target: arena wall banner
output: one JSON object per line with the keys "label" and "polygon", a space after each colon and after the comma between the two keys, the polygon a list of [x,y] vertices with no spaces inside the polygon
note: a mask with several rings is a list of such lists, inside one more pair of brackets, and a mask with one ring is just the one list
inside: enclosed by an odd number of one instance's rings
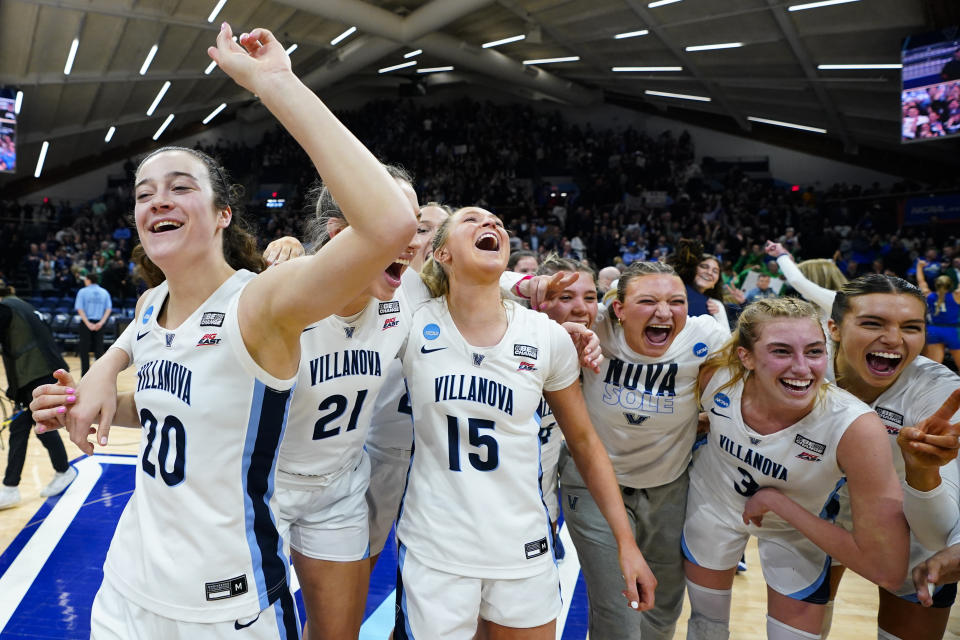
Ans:
{"label": "arena wall banner", "polygon": [[903,225],[917,225],[943,223],[960,223],[960,194],[950,194],[952,195],[914,198],[908,198],[904,205]]}

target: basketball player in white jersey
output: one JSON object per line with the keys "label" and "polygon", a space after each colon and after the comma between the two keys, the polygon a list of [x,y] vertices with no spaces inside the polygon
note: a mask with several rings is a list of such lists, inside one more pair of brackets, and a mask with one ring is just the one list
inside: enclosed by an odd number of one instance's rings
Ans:
{"label": "basketball player in white jersey", "polygon": [[572,450],[619,542],[628,603],[637,609],[650,608],[655,582],[634,543],[609,463],[589,422],[579,389],[577,357],[563,329],[549,318],[502,299],[498,282],[508,259],[508,238],[498,218],[480,208],[463,208],[441,226],[434,240],[434,251],[422,274],[435,298],[415,312],[402,357],[414,421],[415,447],[398,523],[399,561],[395,638],[473,639],[479,618],[485,620],[493,637],[553,638],[560,601],[557,570],[551,552],[550,521],[539,490],[539,427],[534,417],[541,394],[545,395]]}
{"label": "basketball player in white jersey", "polygon": [[[400,360],[396,359],[387,364],[384,386],[376,399],[365,446],[370,460],[370,480],[366,495],[368,509],[370,569],[372,571],[383,549],[397,514],[405,483],[413,442],[412,417]],[[410,260],[410,269],[419,272],[432,250],[433,237],[440,225],[453,212],[449,207],[435,203],[429,203],[421,207],[415,243],[421,248]]]}
{"label": "basketball player in white jersey", "polygon": [[[544,259],[537,270],[537,275],[553,275],[559,272],[579,273],[579,277],[554,298],[541,307],[541,311],[557,323],[574,322],[592,328],[598,313],[596,278],[594,270],[584,263],[559,257],[554,253]],[[552,411],[544,398],[537,413],[540,419],[541,464],[542,468],[541,488],[551,521],[557,558],[562,559],[565,555],[558,533],[558,519],[560,514],[558,469],[562,438]]]}
{"label": "basketball player in white jersey", "polygon": [[687,470],[698,421],[696,381],[699,368],[709,354],[719,349],[728,334],[711,316],[688,317],[684,283],[668,264],[655,262],[635,262],[621,275],[611,308],[601,308],[595,325],[606,360],[600,372],[584,370],[583,385],[588,411],[613,465],[622,498],[630,516],[632,534],[658,581],[655,607],[639,616],[623,611],[616,599],[620,588],[615,572],[618,560],[612,534],[566,450],[561,450],[559,467],[564,516],[581,561],[590,605],[590,637],[602,640],[649,638],[672,640],[683,600],[682,556],[679,543],[687,491]]}
{"label": "basketball player in white jersey", "polygon": [[[836,349],[832,368],[838,385],[852,393],[875,409],[888,433],[894,467],[904,484],[905,506],[911,527],[910,567],[925,560],[940,549],[945,535],[942,511],[934,509],[927,518],[914,509],[918,501],[940,497],[956,503],[955,469],[944,469],[944,478],[950,481],[932,488],[929,479],[907,476],[902,449],[896,442],[902,428],[918,425],[936,412],[960,385],[960,378],[944,366],[919,355],[925,342],[925,301],[920,290],[902,279],[879,275],[867,275],[846,283],[835,296],[829,330]],[[956,583],[937,586],[930,607],[920,606],[911,576],[893,588],[879,588],[878,624],[881,638],[906,640],[942,637],[956,593]],[[851,517],[846,490],[840,489],[837,524],[849,529]],[[833,594],[837,588],[843,569],[842,565],[833,567]],[[960,421],[960,414],[954,413],[950,422]]]}
{"label": "basketball player in white jersey", "polygon": [[[97,363],[77,389],[77,404],[67,410],[72,439],[90,454],[89,425],[99,418],[101,445],[115,406],[119,422],[144,426],[135,491],[122,516],[105,562],[105,579],[93,607],[91,625],[93,638],[176,637],[203,638],[298,638],[300,631],[288,585],[289,567],[275,523],[274,472],[300,356],[300,339],[303,328],[337,310],[394,261],[414,232],[416,208],[380,164],[293,74],[283,47],[268,30],[257,29],[233,42],[229,26],[224,22],[210,55],[227,74],[256,94],[307,151],[352,225],[319,253],[255,275],[237,265],[260,266],[252,236],[237,237],[230,189],[221,168],[206,155],[186,149],[163,149],[148,156],[137,170],[135,218],[152,285],[138,306],[131,356],[139,372],[134,404],[126,397],[116,406],[115,375],[127,355],[119,348]],[[93,372],[102,361],[112,376]]]}
{"label": "basketball player in white jersey", "polygon": [[[707,444],[698,449],[692,466],[683,543],[691,609],[687,638],[693,640],[727,639],[732,585],[737,563],[751,535],[757,536],[763,574],[768,586],[767,637],[773,640],[819,638],[829,587],[830,556],[837,558],[871,581],[888,587],[900,583],[907,567],[907,527],[902,512],[902,495],[880,421],[865,403],[823,380],[828,365],[825,337],[814,305],[792,297],[756,301],[743,310],[730,343],[704,366],[700,382],[702,407],[709,411],[710,429]],[[854,505],[855,525],[851,533],[821,518],[819,514],[845,475]]]}
{"label": "basketball player in white jersey", "polygon": [[[842,294],[820,287],[806,279],[779,244],[767,242],[767,252],[776,256],[781,269],[792,286],[823,309],[830,309],[830,319],[827,324],[835,354],[831,356],[830,378],[876,410],[889,435],[893,460],[904,489],[904,506],[911,529],[910,567],[924,561],[943,545],[935,543],[946,535],[945,512],[938,507],[945,498],[947,507],[958,499],[952,479],[957,474],[954,468],[944,468],[945,483],[930,495],[921,487],[929,487],[929,479],[911,484],[905,470],[902,449],[895,443],[902,428],[917,425],[932,415],[960,385],[960,379],[944,366],[919,355],[925,342],[925,302],[919,289],[901,279],[875,275],[865,276],[843,286]],[[901,640],[937,638],[943,635],[956,594],[955,583],[940,584],[929,608],[920,606],[913,581],[906,575],[904,582],[894,591],[879,588],[878,628],[880,638]],[[833,600],[843,573],[843,565],[835,560],[831,569],[831,597],[825,617],[823,636],[828,635],[832,618]],[[842,487],[830,515],[836,514],[836,524],[849,528],[852,524],[846,489]]]}

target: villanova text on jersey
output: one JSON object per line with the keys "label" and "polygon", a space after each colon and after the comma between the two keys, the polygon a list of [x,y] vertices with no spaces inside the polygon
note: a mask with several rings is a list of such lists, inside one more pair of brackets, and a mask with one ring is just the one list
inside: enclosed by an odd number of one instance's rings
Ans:
{"label": "villanova text on jersey", "polygon": [[759,471],[765,475],[778,480],[787,481],[788,469],[784,465],[777,463],[748,447],[745,447],[726,436],[720,434],[719,443],[720,447],[726,452],[740,460],[745,464]]}
{"label": "villanova text on jersey", "polygon": [[316,385],[328,380],[350,375],[364,375],[381,376],[381,363],[379,351],[373,350],[359,350],[353,349],[323,355],[310,361],[311,385]]}
{"label": "villanova text on jersey", "polygon": [[473,375],[469,376],[469,383],[467,383],[468,376],[462,375],[445,375],[435,379],[435,402],[450,400],[465,400],[485,404],[509,415],[513,416],[513,390],[495,381]]}
{"label": "villanova text on jersey", "polygon": [[146,363],[140,367],[137,373],[138,379],[136,392],[151,389],[156,389],[169,392],[186,404],[190,406],[190,392],[192,377],[192,372],[181,364],[165,360],[154,360]]}
{"label": "villanova text on jersey", "polygon": [[677,363],[657,363],[643,364],[626,362],[612,357],[607,363],[602,401],[609,405],[652,413],[672,414],[674,410],[674,401],[676,381],[679,367]]}

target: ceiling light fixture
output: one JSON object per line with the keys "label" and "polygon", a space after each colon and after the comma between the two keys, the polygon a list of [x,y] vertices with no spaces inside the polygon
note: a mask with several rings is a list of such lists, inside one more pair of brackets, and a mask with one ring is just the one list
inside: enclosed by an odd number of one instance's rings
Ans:
{"label": "ceiling light fixture", "polygon": [[704,45],[688,46],[684,48],[688,52],[711,50],[723,49],[738,48],[743,46],[743,42],[731,42],[729,43],[723,43]]}
{"label": "ceiling light fixture", "polygon": [[43,141],[40,153],[34,174],[34,178],[39,178],[41,174],[43,166],[49,147],[49,141]]}
{"label": "ceiling light fixture", "polygon": [[411,61],[379,69],[379,74],[387,73],[396,70],[416,65],[416,61]]}
{"label": "ceiling light fixture", "polygon": [[522,34],[488,42],[481,45],[483,49],[495,47],[501,45],[523,40],[527,38],[525,34]]}
{"label": "ceiling light fixture", "polygon": [[155,110],[171,85],[170,81],[165,81],[164,84],[160,90],[152,103],[148,109],[146,113],[147,116],[152,116]]}
{"label": "ceiling light fixture", "polygon": [[846,3],[855,2],[860,0],[821,0],[821,1],[789,6],[787,11],[799,11]]}
{"label": "ceiling light fixture", "polygon": [[406,59],[407,59],[418,56],[419,55],[423,52],[422,49],[418,49],[407,53],[402,56]]}
{"label": "ceiling light fixture", "polygon": [[797,124],[762,118],[750,116],[746,117],[750,121],[783,127],[819,133],[827,133],[826,129]]}
{"label": "ceiling light fixture", "polygon": [[433,73],[440,72],[451,71],[455,68],[452,66],[442,66],[438,67],[426,68],[421,68],[417,70],[417,74]]}
{"label": "ceiling light fixture", "polygon": [[204,71],[204,74],[208,75],[217,67],[217,63],[215,61],[211,61]]}
{"label": "ceiling light fixture", "polygon": [[116,126],[111,126],[108,130],[104,139],[104,143],[109,143],[111,141],[114,134],[116,130]]}
{"label": "ceiling light fixture", "polygon": [[299,46],[295,43],[289,46],[285,51],[288,56],[294,52],[298,47]]}
{"label": "ceiling light fixture", "polygon": [[143,64],[140,69],[139,74],[141,75],[145,75],[156,54],[158,50],[158,45],[154,44],[151,48],[147,55]]}
{"label": "ceiling light fixture", "polygon": [[203,119],[202,124],[206,125],[222,111],[227,107],[226,103],[222,103],[216,108],[208,115]]}
{"label": "ceiling light fixture", "polygon": [[24,95],[22,90],[18,90],[15,101],[14,111],[15,115],[19,115],[23,100],[23,95]]}
{"label": "ceiling light fixture", "polygon": [[163,123],[158,129],[155,133],[152,138],[155,141],[160,137],[165,130],[174,119],[174,114],[169,114]]}
{"label": "ceiling light fixture", "polygon": [[79,42],[79,38],[74,38],[72,42],[64,68],[63,75],[68,75],[71,73],[75,58],[78,48]]}
{"label": "ceiling light fixture", "polygon": [[655,8],[661,6],[670,4],[682,1],[683,0],[656,0],[647,4],[648,8]]}
{"label": "ceiling light fixture", "polygon": [[888,69],[901,69],[903,64],[895,63],[884,63],[882,64],[824,64],[818,65],[818,70],[865,70]]}
{"label": "ceiling light fixture", "polygon": [[523,65],[535,65],[556,63],[569,62],[575,62],[580,60],[580,56],[571,56],[567,57],[548,58],[540,59],[523,60]]}
{"label": "ceiling light fixture", "polygon": [[617,34],[614,37],[614,39],[623,39],[637,37],[641,36],[648,35],[649,31],[650,30],[645,29]]}
{"label": "ceiling light fixture", "polygon": [[331,46],[335,46],[358,30],[356,26],[352,26],[330,41]]}
{"label": "ceiling light fixture", "polygon": [[673,93],[669,92],[664,92],[652,90],[645,90],[644,93],[648,95],[663,97],[682,99],[695,101],[708,102],[712,101],[710,97],[686,94]]}
{"label": "ceiling light fixture", "polygon": [[637,67],[612,67],[610,71],[617,72],[667,72],[682,71],[682,66],[639,66]]}
{"label": "ceiling light fixture", "polygon": [[216,18],[220,11],[221,11],[227,0],[219,0],[209,15],[207,19],[207,23],[212,23]]}

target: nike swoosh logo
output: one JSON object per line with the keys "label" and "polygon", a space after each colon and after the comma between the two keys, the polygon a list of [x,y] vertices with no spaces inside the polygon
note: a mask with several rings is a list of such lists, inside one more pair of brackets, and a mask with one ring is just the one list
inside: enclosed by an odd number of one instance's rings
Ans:
{"label": "nike swoosh logo", "polygon": [[138,333],[137,336],[137,341],[138,341],[150,333],[150,331],[149,330],[141,334],[142,333]]}
{"label": "nike swoosh logo", "polygon": [[258,616],[249,622],[241,625],[238,620],[235,620],[234,625],[235,630],[241,630],[250,626],[256,622],[259,617],[259,613]]}
{"label": "nike swoosh logo", "polygon": [[428,349],[424,346],[421,346],[421,353],[426,354],[446,349],[448,347],[441,347],[432,349]]}
{"label": "nike swoosh logo", "polygon": [[716,408],[711,408],[710,412],[720,417],[728,419],[732,419],[730,417],[725,415],[721,414],[714,409]]}

